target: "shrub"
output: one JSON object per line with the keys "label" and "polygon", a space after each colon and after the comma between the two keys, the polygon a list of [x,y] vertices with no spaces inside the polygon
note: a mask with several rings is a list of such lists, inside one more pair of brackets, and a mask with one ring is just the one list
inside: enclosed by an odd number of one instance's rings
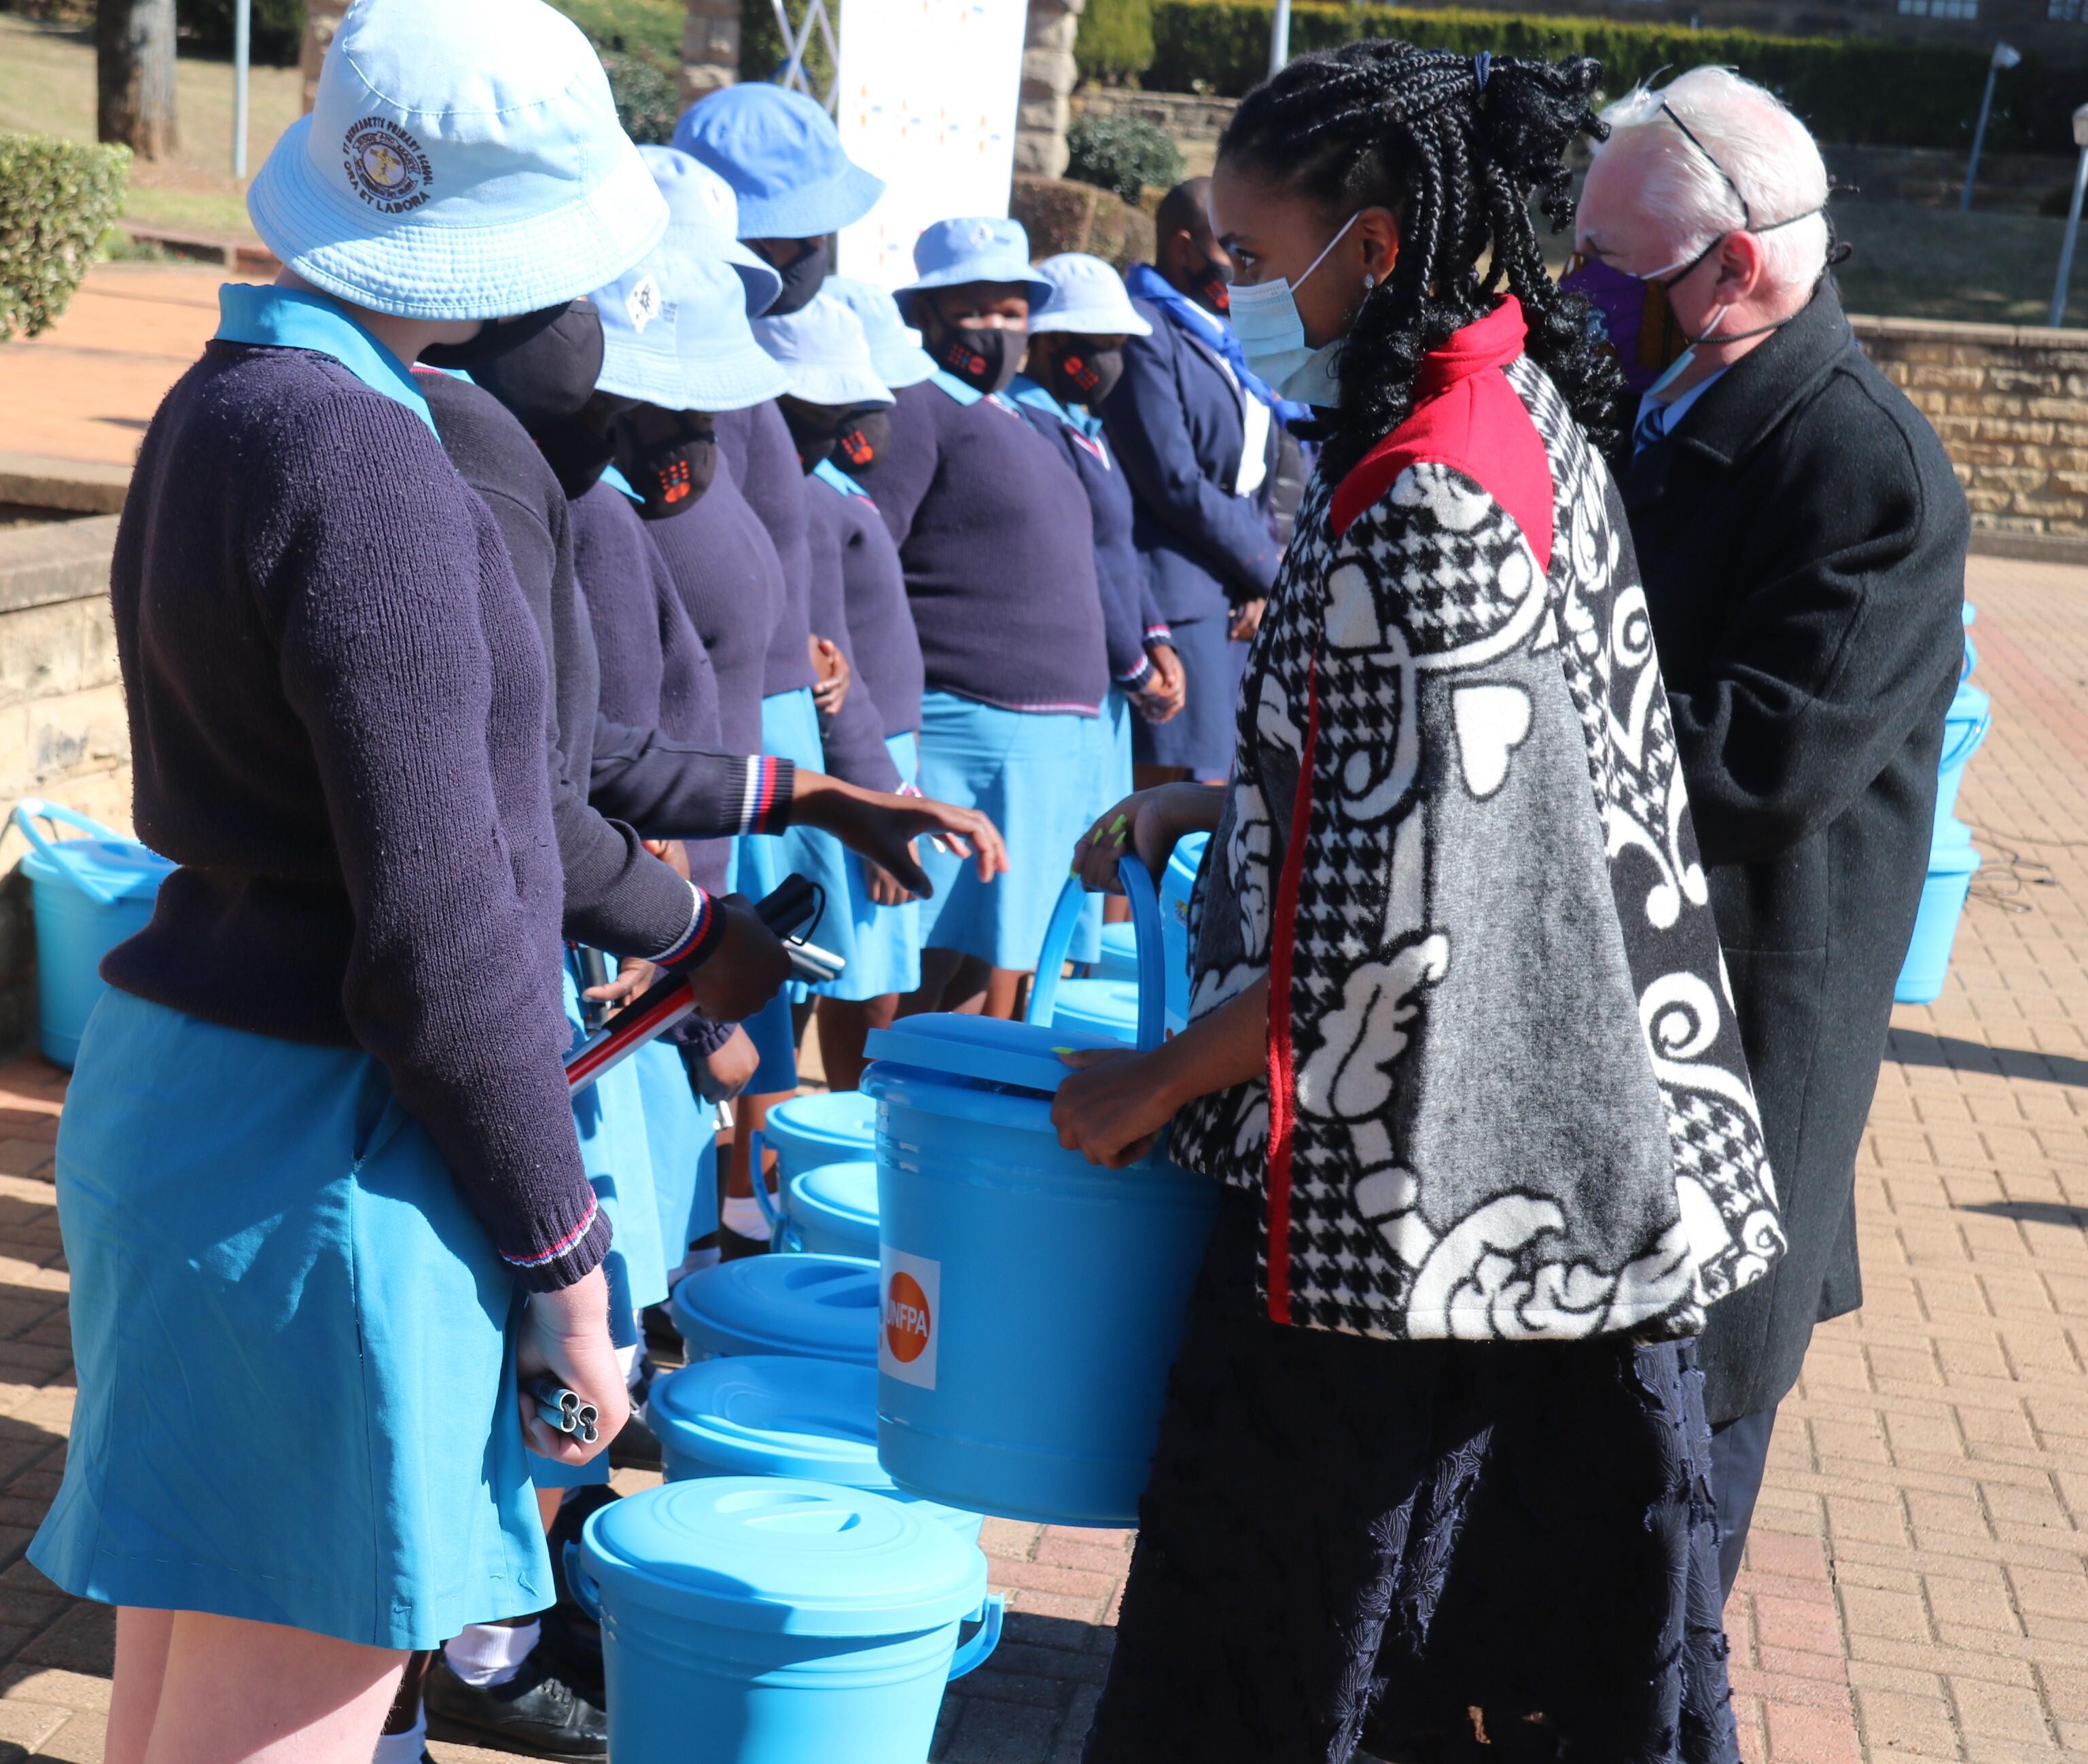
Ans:
{"label": "shrub", "polygon": [[1127,203],[1136,203],[1145,186],[1169,188],[1181,178],[1184,161],[1170,137],[1157,125],[1136,116],[1082,116],[1072,123],[1067,135],[1069,157],[1066,177],[1110,191]]}
{"label": "shrub", "polygon": [[1154,53],[1153,0],[1089,0],[1078,19],[1075,55],[1080,79],[1110,84],[1132,83],[1153,61]]}
{"label": "shrub", "polygon": [[[255,63],[287,66],[297,62],[306,20],[305,0],[250,0],[250,57]],[[177,0],[178,24],[183,35],[194,45],[212,53],[229,54],[233,49],[235,0]]]}
{"label": "shrub", "polygon": [[[1615,96],[1662,71],[1713,63],[1728,66],[1778,93],[1824,141],[1966,150],[1986,75],[1987,51],[1980,47],[1889,42],[1873,38],[1792,38],[1737,30],[1702,30],[1590,17],[1320,4],[1305,0],[1292,7],[1290,41],[1294,53],[1329,47],[1360,37],[1393,36],[1428,47],[1534,58],[1587,54],[1604,63],[1606,91]],[[1243,94],[1265,75],[1273,7],[1267,0],[1155,0],[1153,56],[1143,81],[1151,89]],[[2063,75],[2033,54],[2002,78],[1987,144],[1993,149],[2071,152],[2069,88]]]}
{"label": "shrub", "polygon": [[103,235],[122,209],[131,154],[121,145],[88,145],[36,135],[0,132],[0,340],[18,332],[35,336],[61,315],[92,260]]}
{"label": "shrub", "polygon": [[[773,81],[787,64],[789,46],[777,24],[770,0],[742,0],[739,75],[742,81]],[[827,52],[824,38],[815,28],[807,44],[804,64],[807,78],[815,94],[826,92],[835,75],[832,59]],[[836,0],[828,0],[828,12],[838,35],[841,8]],[[792,0],[789,8],[794,19],[802,22],[802,0]]]}
{"label": "shrub", "polygon": [[614,96],[619,121],[633,141],[643,144],[665,144],[670,141],[680,109],[678,69],[667,66],[646,50],[604,48],[597,50]]}

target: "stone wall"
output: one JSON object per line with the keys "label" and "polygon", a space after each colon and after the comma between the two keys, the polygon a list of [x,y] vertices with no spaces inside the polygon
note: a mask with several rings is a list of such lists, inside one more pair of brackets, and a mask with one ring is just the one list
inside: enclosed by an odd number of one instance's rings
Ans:
{"label": "stone wall", "polygon": [[[127,735],[107,592],[109,563],[118,519],[102,516],[0,529],[0,814],[25,796],[41,796],[126,832],[130,828],[130,784]],[[33,936],[26,880],[18,868],[27,843],[11,824],[0,831],[0,1051],[25,1044],[33,1029]]]}
{"label": "stone wall", "polygon": [[1970,502],[1975,527],[1986,533],[2088,544],[2088,332],[1859,316],[1851,320],[1868,353],[1929,417],[1949,449]]}

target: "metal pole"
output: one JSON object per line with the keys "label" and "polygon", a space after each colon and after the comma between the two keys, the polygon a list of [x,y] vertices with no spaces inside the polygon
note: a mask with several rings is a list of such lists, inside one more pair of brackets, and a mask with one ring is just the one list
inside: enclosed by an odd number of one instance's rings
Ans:
{"label": "metal pole", "polygon": [[233,59],[235,79],[233,152],[233,173],[235,179],[243,181],[246,178],[249,127],[249,74],[250,54],[251,0],[235,0]]}
{"label": "metal pole", "polygon": [[1975,130],[1967,172],[1961,199],[1961,211],[1968,212],[1972,208],[1976,175],[2000,69],[1997,62],[1991,62]]}
{"label": "metal pole", "polygon": [[1286,66],[1290,58],[1290,0],[1276,0],[1271,36],[1269,72],[1272,76]]}
{"label": "metal pole", "polygon": [[2052,305],[2050,323],[2054,329],[2063,324],[2068,289],[2085,195],[2088,193],[2088,145],[2083,146],[2078,163]]}

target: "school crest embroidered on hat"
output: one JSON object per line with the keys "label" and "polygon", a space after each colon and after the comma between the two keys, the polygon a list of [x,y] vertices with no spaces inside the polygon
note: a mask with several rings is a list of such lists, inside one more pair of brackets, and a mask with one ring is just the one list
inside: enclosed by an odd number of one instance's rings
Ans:
{"label": "school crest embroidered on hat", "polygon": [[408,212],[428,201],[432,165],[417,139],[402,127],[381,117],[368,116],[352,123],[344,139],[344,166],[351,189],[366,203],[389,215]]}
{"label": "school crest embroidered on hat", "polygon": [[653,276],[648,274],[640,278],[631,289],[626,299],[626,308],[634,334],[642,335],[653,321],[665,315],[665,306],[660,284]]}

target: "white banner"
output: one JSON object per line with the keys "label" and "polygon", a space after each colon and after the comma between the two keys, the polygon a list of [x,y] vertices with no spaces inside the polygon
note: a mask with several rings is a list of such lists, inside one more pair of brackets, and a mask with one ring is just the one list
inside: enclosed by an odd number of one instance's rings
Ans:
{"label": "white banner", "polygon": [[913,279],[912,248],[922,229],[935,220],[961,216],[1003,216],[1008,212],[1026,19],[1026,0],[842,0],[836,113],[841,141],[850,158],[887,181],[888,190],[869,216],[841,234],[838,268],[845,274],[895,288]]}

